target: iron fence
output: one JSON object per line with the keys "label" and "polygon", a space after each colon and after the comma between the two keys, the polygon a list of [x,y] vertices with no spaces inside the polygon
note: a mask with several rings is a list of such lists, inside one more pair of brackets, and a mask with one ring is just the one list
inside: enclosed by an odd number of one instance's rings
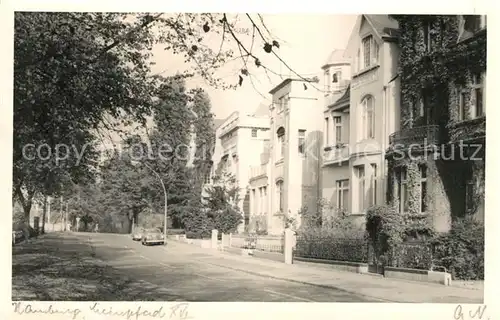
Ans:
{"label": "iron fence", "polygon": [[284,247],[284,237],[275,237],[257,236],[233,235],[231,241],[231,246],[236,248],[249,249],[269,252],[278,253],[283,253]]}

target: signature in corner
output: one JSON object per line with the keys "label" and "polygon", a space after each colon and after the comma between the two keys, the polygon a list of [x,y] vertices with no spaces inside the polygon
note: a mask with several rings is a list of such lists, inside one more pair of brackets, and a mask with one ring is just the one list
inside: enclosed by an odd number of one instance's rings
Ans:
{"label": "signature in corner", "polygon": [[464,312],[462,305],[457,305],[454,312],[454,319],[457,320],[465,320],[465,318],[482,320],[483,319],[488,320],[491,318],[489,317],[484,317],[485,315],[485,311],[487,307],[486,305],[480,306],[476,308],[471,307],[468,311],[469,312]]}
{"label": "signature in corner", "polygon": [[188,310],[189,304],[187,303],[180,303],[171,307],[171,312],[169,318],[170,319],[179,319],[181,320],[190,319],[193,317],[189,317]]}

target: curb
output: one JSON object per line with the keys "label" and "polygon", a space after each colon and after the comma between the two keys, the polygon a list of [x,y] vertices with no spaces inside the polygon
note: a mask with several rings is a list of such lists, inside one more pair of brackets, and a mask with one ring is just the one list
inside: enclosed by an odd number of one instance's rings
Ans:
{"label": "curb", "polygon": [[243,269],[230,267],[204,261],[204,263],[236,271],[238,271],[257,276],[264,277],[272,279],[285,281],[302,284],[318,287],[337,290],[343,292],[374,300],[377,300],[377,302],[396,303],[407,303],[404,301],[397,301],[393,300],[385,299],[364,294],[351,290],[346,289],[331,285],[323,285],[300,280],[296,280],[288,278],[273,276],[256,272]]}

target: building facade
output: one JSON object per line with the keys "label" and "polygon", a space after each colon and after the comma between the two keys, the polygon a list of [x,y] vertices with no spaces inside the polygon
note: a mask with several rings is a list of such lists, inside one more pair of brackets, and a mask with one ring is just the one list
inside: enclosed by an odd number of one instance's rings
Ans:
{"label": "building facade", "polygon": [[324,119],[323,138],[322,171],[322,198],[329,204],[338,209],[348,209],[349,197],[349,145],[350,107],[349,94],[350,90],[349,86],[351,78],[351,64],[349,59],[345,58],[345,54],[344,50],[334,50],[330,55],[328,60],[322,68],[324,76],[324,100],[323,104],[324,110],[323,115]]}
{"label": "building facade", "polygon": [[322,106],[317,97],[317,82],[294,79],[286,79],[270,91],[273,103],[270,109],[270,120],[269,171],[268,177],[270,200],[269,206],[270,220],[268,231],[270,233],[280,234],[286,226],[298,228],[300,224],[299,210],[305,207],[311,210],[316,210],[316,205],[321,194],[321,166],[322,125],[321,118],[317,116],[322,113]]}
{"label": "building facade", "polygon": [[242,114],[239,112],[233,112],[216,130],[216,140],[214,153],[212,157],[212,162],[211,175],[206,179],[205,184],[209,184],[213,183],[213,177],[217,174],[217,170],[233,175],[240,190],[238,202],[238,206],[243,214],[243,222],[238,228],[238,232],[243,232],[250,222],[250,209],[251,205],[250,192],[248,185],[249,179],[248,167],[260,161],[260,154],[255,150],[262,150],[268,135],[269,127],[269,117],[261,112],[260,107],[254,114]]}
{"label": "building facade", "polygon": [[[345,54],[350,59],[351,79],[349,87],[341,98],[330,106],[328,113],[334,121],[328,120],[328,124],[346,137],[331,139],[338,134],[331,134],[328,125],[325,134],[326,139],[324,167],[334,163],[338,168],[326,171],[323,181],[324,197],[330,198],[337,208],[347,211],[353,219],[364,224],[366,211],[372,205],[385,203],[386,164],[385,157],[385,147],[388,143],[388,136],[396,130],[396,126],[399,122],[399,80],[397,76],[397,66],[399,51],[397,40],[398,23],[385,15],[360,15],[350,37]],[[330,161],[328,153],[334,153],[334,161]]]}
{"label": "building facade", "polygon": [[470,215],[484,220],[485,141],[486,133],[485,101],[486,75],[486,17],[478,15],[470,16],[420,16],[398,15],[393,18],[398,21],[400,29],[400,77],[404,79],[401,90],[401,114],[400,129],[390,137],[390,144],[387,156],[389,163],[389,198],[413,226],[417,236],[430,230],[445,232],[450,230],[453,219]]}

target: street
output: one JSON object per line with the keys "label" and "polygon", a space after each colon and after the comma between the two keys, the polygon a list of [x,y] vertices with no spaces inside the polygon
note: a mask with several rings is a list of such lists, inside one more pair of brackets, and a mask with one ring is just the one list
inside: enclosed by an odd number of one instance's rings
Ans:
{"label": "street", "polygon": [[13,300],[43,300],[47,301],[70,300],[88,301],[92,300],[111,301],[252,301],[275,302],[369,302],[368,298],[332,289],[258,276],[220,266],[214,263],[217,257],[209,253],[204,253],[198,248],[170,240],[167,246],[144,246],[125,235],[90,233],[53,233],[29,243],[13,247]]}

